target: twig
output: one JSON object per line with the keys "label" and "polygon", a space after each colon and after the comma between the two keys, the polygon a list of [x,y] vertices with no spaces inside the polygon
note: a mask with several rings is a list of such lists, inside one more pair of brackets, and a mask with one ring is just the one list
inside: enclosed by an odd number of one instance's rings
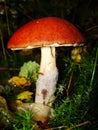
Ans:
{"label": "twig", "polygon": [[50,128],[44,129],[47,130],[55,130],[65,128],[67,128],[67,126],[57,126],[59,127]]}
{"label": "twig", "polygon": [[66,129],[67,130],[72,130],[74,128],[80,127],[88,124],[92,124],[91,123],[90,121],[85,121],[85,122],[78,124]]}
{"label": "twig", "polygon": [[4,56],[5,62],[7,58],[6,55],[6,51],[5,50],[3,38],[1,30],[0,31],[0,35],[1,39],[2,51]]}
{"label": "twig", "polygon": [[96,26],[91,27],[86,30],[86,32],[90,31],[96,28],[98,28],[97,24]]}
{"label": "twig", "polygon": [[55,130],[63,128],[66,128],[66,130],[72,130],[74,128],[80,127],[88,124],[92,124],[91,123],[90,121],[87,121],[83,122],[79,124],[73,126],[69,128],[66,127],[68,126],[60,126],[52,128],[44,129],[47,130]]}
{"label": "twig", "polygon": [[8,68],[0,67],[0,71],[10,71],[15,70],[19,70],[19,68]]}
{"label": "twig", "polygon": [[71,85],[73,75],[73,71],[70,76],[70,77],[66,91],[67,98],[69,96],[69,92]]}
{"label": "twig", "polygon": [[8,16],[8,12],[6,2],[6,0],[4,0],[5,8],[6,21],[7,23],[8,35],[10,36],[11,33],[10,32],[9,21]]}

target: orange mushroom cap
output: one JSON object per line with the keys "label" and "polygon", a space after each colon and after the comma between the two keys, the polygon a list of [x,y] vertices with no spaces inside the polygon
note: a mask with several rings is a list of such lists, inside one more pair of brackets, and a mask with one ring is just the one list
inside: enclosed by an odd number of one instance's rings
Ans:
{"label": "orange mushroom cap", "polygon": [[85,41],[83,36],[79,31],[73,24],[66,20],[60,18],[52,17],[44,17],[46,18],[42,18],[34,20],[33,20],[29,22],[16,31],[10,39],[8,43],[7,47],[13,49],[26,49],[30,47],[31,48],[35,47],[48,46],[75,46],[83,44],[84,42]]}

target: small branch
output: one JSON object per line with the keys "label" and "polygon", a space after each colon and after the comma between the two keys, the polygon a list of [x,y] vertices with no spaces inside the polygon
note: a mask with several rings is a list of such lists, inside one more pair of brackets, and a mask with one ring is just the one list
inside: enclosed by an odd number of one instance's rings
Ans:
{"label": "small branch", "polygon": [[66,91],[67,98],[69,95],[69,93],[71,86],[72,79],[73,75],[73,71],[70,76],[70,77]]}
{"label": "small branch", "polygon": [[59,126],[57,127],[45,129],[46,130],[55,130],[65,128],[67,128],[67,126]]}
{"label": "small branch", "polygon": [[11,33],[10,33],[9,20],[8,15],[8,11],[7,7],[6,0],[4,1],[5,7],[5,12],[7,25],[8,35],[10,36]]}
{"label": "small branch", "polygon": [[86,30],[86,32],[90,31],[96,28],[98,28],[97,24],[96,26],[91,27]]}
{"label": "small branch", "polygon": [[63,128],[66,128],[66,130],[71,130],[75,128],[83,126],[88,124],[92,124],[91,123],[90,121],[85,121],[85,122],[75,125],[69,128],[66,127],[68,126],[60,126],[52,128],[44,129],[47,130],[55,130]]}
{"label": "small branch", "polygon": [[0,71],[8,71],[19,70],[19,68],[8,68],[0,67]]}
{"label": "small branch", "polygon": [[72,130],[74,128],[80,127],[88,124],[92,124],[91,123],[90,121],[85,121],[85,122],[78,124],[66,129],[67,130]]}
{"label": "small branch", "polygon": [[1,39],[2,51],[4,56],[5,62],[7,60],[6,51],[5,50],[3,38],[1,30],[0,31],[0,35]]}

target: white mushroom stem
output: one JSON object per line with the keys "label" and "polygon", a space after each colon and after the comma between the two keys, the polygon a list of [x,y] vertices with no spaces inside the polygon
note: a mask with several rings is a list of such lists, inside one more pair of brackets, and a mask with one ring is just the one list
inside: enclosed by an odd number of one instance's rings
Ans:
{"label": "white mushroom stem", "polygon": [[41,59],[40,68],[39,75],[36,85],[36,89],[35,102],[37,103],[41,103],[47,105],[52,106],[52,105],[54,98],[54,94],[56,89],[56,85],[58,78],[58,71],[56,65],[55,49],[55,47],[42,47],[41,50]]}

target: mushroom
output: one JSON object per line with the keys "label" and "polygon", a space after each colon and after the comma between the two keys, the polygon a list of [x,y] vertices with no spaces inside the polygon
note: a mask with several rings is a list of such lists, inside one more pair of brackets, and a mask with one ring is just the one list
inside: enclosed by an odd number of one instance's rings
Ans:
{"label": "mushroom", "polygon": [[74,47],[71,51],[71,58],[73,61],[78,63],[81,62],[81,61],[83,58],[82,54],[87,51],[87,47],[86,46],[82,46],[80,47]]}
{"label": "mushroom", "polygon": [[54,99],[54,94],[56,89],[56,85],[58,78],[58,70],[56,66],[56,60],[55,47],[68,46],[80,46],[84,44],[84,40],[85,41],[83,36],[79,31],[73,24],[66,20],[60,18],[54,17],[47,17],[43,18],[37,19],[29,22],[16,31],[10,39],[8,43],[7,47],[13,50],[17,50],[28,49],[39,47],[41,48],[41,58],[39,74],[38,81],[37,79],[36,86],[35,103],[39,103],[50,106],[51,107],[53,103]]}

